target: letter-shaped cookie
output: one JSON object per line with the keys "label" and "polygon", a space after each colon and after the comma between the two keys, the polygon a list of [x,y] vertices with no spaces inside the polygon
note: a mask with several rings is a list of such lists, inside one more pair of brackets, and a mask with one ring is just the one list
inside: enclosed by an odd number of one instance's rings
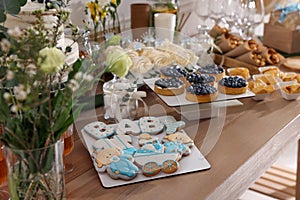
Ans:
{"label": "letter-shaped cookie", "polygon": [[111,125],[106,125],[105,123],[96,121],[98,122],[93,122],[83,127],[84,131],[91,135],[93,137],[97,139],[107,138],[108,137],[112,136],[115,132],[115,126]]}
{"label": "letter-shaped cookie", "polygon": [[180,121],[174,122],[167,121],[165,124],[166,128],[166,134],[171,134],[176,132],[184,128],[185,127],[185,123],[184,121]]}
{"label": "letter-shaped cookie", "polygon": [[140,133],[140,129],[137,123],[136,123],[129,119],[122,119],[118,124],[116,131],[117,134],[121,135],[125,134],[129,134],[138,135]]}
{"label": "letter-shaped cookie", "polygon": [[162,123],[161,122],[158,118],[154,117],[143,117],[139,119],[139,125],[142,133],[157,134],[161,132],[162,132],[163,128],[164,128],[164,124]]}

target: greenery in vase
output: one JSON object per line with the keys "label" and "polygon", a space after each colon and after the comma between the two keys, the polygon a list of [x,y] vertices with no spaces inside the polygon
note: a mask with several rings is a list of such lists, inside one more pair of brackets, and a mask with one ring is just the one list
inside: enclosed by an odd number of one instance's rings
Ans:
{"label": "greenery in vase", "polygon": [[[12,174],[9,179],[9,185],[12,199],[56,199],[55,194],[49,192],[55,183],[54,161],[56,158],[53,145],[59,141],[61,136],[79,115],[85,104],[81,100],[97,81],[101,80],[102,73],[111,72],[121,77],[126,75],[131,64],[131,60],[125,52],[120,50],[108,52],[104,70],[99,71],[98,66],[88,59],[78,59],[74,64],[69,66],[66,62],[66,57],[72,48],[58,49],[57,45],[62,33],[61,25],[68,23],[69,13],[59,7],[54,7],[51,14],[56,16],[57,21],[51,27],[47,26],[43,19],[43,11],[35,11],[36,21],[35,25],[22,30],[17,27],[11,30],[3,30],[0,35],[0,122],[5,122],[6,126],[4,133],[0,135],[1,140],[14,154],[13,158],[18,158],[18,162],[11,165]],[[21,181],[24,179],[31,179],[27,182]],[[76,31],[75,27],[68,25]],[[37,197],[42,194],[43,198]]]}
{"label": "greenery in vase", "polygon": [[94,40],[97,41],[99,36],[98,34],[101,30],[104,34],[108,31],[107,26],[109,24],[108,20],[111,19],[112,21],[112,28],[116,28],[119,24],[120,26],[118,13],[117,9],[121,2],[121,0],[93,0],[86,3],[86,7],[85,11],[86,15],[89,15],[91,20],[93,24],[93,30]]}

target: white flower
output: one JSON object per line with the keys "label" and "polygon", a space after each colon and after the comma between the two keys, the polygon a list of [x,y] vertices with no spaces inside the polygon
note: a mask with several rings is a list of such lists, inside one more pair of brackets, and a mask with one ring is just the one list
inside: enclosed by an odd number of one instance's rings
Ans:
{"label": "white flower", "polygon": [[14,94],[16,99],[20,101],[24,101],[26,99],[27,95],[27,91],[25,91],[25,89],[24,85],[20,84],[21,85],[16,86],[13,88]]}
{"label": "white flower", "polygon": [[89,82],[93,80],[95,78],[91,75],[87,74],[83,74],[83,80],[88,81]]}
{"label": "white flower", "polygon": [[37,70],[37,67],[35,65],[31,63],[32,64],[29,64],[26,68],[26,73],[31,77],[35,75]]}
{"label": "white flower", "polygon": [[79,89],[79,85],[77,81],[73,79],[71,80],[70,81],[68,85],[69,88],[74,92]]}
{"label": "white flower", "polygon": [[77,81],[78,80],[82,78],[83,74],[82,72],[77,72],[74,77]]}
{"label": "white flower", "polygon": [[7,102],[10,101],[11,96],[10,93],[6,92],[5,92],[3,96],[4,98]]}
{"label": "white flower", "polygon": [[14,104],[11,108],[11,112],[13,113],[17,113],[19,108],[15,105]]}
{"label": "white flower", "polygon": [[9,41],[5,38],[3,38],[0,43],[1,50],[4,52],[8,53],[10,51],[11,45]]}
{"label": "white flower", "polygon": [[22,36],[22,32],[18,26],[13,29],[9,29],[8,31],[8,34],[12,36],[17,37],[17,38]]}
{"label": "white flower", "polygon": [[9,80],[13,80],[15,75],[13,71],[9,70],[7,70],[6,79]]}
{"label": "white flower", "polygon": [[130,67],[132,64],[132,62],[130,58],[126,52],[122,50],[116,49],[116,50],[111,52],[107,54],[106,61],[108,67],[107,71],[112,72],[117,75],[117,76],[122,77],[126,76]]}
{"label": "white flower", "polygon": [[54,47],[52,48],[47,47],[41,50],[40,49],[38,63],[43,71],[48,74],[55,73],[62,69],[65,62],[66,57],[64,53],[60,50]]}
{"label": "white flower", "polygon": [[17,55],[13,54],[8,57],[8,62],[14,61],[18,59]]}

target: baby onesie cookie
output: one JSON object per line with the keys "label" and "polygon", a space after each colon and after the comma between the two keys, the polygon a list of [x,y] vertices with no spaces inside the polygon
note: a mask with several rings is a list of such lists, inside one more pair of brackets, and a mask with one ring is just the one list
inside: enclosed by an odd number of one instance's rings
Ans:
{"label": "baby onesie cookie", "polygon": [[174,122],[168,121],[165,123],[166,129],[166,134],[171,134],[176,132],[184,128],[185,127],[185,123],[184,121],[180,121]]}
{"label": "baby onesie cookie", "polygon": [[97,171],[101,172],[105,172],[106,171],[109,176],[114,179],[117,179],[130,180],[134,178],[139,170],[137,166],[133,164],[134,163],[127,158],[122,156],[121,152],[119,149],[115,148],[109,148],[104,150],[96,151],[94,153],[94,157],[95,163],[96,163],[99,170]]}
{"label": "baby onesie cookie", "polygon": [[116,135],[112,137],[114,138],[108,139],[100,139],[96,141],[93,145],[93,148],[97,150],[101,150],[109,148],[118,148],[122,150],[123,150],[124,154],[129,155],[133,155],[136,151],[135,147],[133,146],[132,145],[132,137],[129,135]]}
{"label": "baby onesie cookie", "polygon": [[136,125],[138,124],[129,119],[122,119],[118,124],[117,128],[116,129],[116,133],[120,135],[123,134],[129,134],[138,135],[140,133],[140,129],[138,125]]}
{"label": "baby onesie cookie", "polygon": [[181,142],[181,143],[186,145],[191,148],[192,146],[193,148],[194,143],[192,139],[186,134],[181,132],[177,132],[166,136],[163,138],[163,142]]}
{"label": "baby onesie cookie", "polygon": [[93,122],[83,127],[84,131],[91,135],[93,137],[97,139],[107,138],[108,137],[112,136],[115,132],[115,126],[113,125],[106,125],[105,123],[97,121],[98,122]]}
{"label": "baby onesie cookie", "polygon": [[139,123],[140,129],[142,133],[156,134],[160,133],[164,129],[164,125],[158,118],[154,117],[143,117],[139,119]]}

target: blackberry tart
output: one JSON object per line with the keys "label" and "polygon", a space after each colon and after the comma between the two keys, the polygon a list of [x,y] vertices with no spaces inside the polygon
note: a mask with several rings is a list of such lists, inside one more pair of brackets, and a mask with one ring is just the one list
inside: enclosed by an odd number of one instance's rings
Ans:
{"label": "blackberry tart", "polygon": [[188,87],[187,88],[186,94],[186,98],[188,101],[197,102],[209,102],[213,101],[217,98],[218,92],[216,88],[209,84],[194,84]]}
{"label": "blackberry tart", "polygon": [[203,67],[200,67],[198,70],[199,73],[202,74],[207,74],[215,77],[217,82],[218,81],[221,80],[225,75],[225,69],[221,66],[219,66],[215,64],[210,64]]}
{"label": "blackberry tart", "polygon": [[162,78],[178,78],[182,80],[183,82],[188,73],[184,68],[177,66],[168,66],[168,67],[161,69],[160,74]]}
{"label": "blackberry tart", "polygon": [[191,73],[186,76],[186,85],[189,86],[193,84],[207,84],[214,85],[215,80],[216,80],[214,76],[210,76],[207,74],[199,74],[195,72]]}
{"label": "blackberry tart", "polygon": [[233,95],[246,93],[248,89],[248,85],[247,80],[239,76],[229,76],[221,79],[218,84],[218,90],[222,93],[227,94],[231,94]]}
{"label": "blackberry tart", "polygon": [[158,94],[166,96],[173,96],[181,94],[184,92],[184,86],[183,81],[177,78],[161,78],[157,80],[156,79],[154,86],[154,91]]}

